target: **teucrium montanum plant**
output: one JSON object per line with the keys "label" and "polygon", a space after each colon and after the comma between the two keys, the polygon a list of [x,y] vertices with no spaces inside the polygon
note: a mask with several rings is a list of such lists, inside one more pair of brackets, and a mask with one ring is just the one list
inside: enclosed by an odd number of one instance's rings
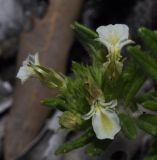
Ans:
{"label": "teucrium montanum plant", "polygon": [[[101,26],[96,29],[97,33],[82,25],[77,23],[75,23],[72,28],[81,44],[82,44],[89,54],[91,58],[91,63],[85,65],[73,62],[72,67],[73,73],[73,77],[68,77],[51,69],[46,68],[39,63],[38,54],[33,55],[29,55],[16,76],[24,82],[31,77],[38,78],[42,84],[50,88],[57,88],[59,92],[56,97],[46,99],[42,101],[43,104],[49,107],[61,110],[63,114],[59,119],[60,126],[72,132],[83,132],[83,134],[78,138],[60,146],[56,152],[56,154],[62,154],[77,148],[82,147],[88,144],[86,151],[88,155],[99,155],[104,152],[104,147],[110,145],[110,144],[120,130],[124,135],[130,139],[135,139],[137,134],[137,126],[153,136],[157,136],[157,117],[155,113],[151,114],[146,110],[157,111],[157,95],[154,88],[147,93],[140,93],[138,92],[148,77],[153,79],[155,82],[157,79],[157,66],[156,59],[152,58],[141,50],[139,46],[130,46],[127,48],[127,52],[130,57],[123,57],[121,53],[124,46],[135,43],[129,39],[129,30],[128,26],[121,24]],[[144,28],[142,28],[138,31],[140,36],[151,51],[154,57],[157,57],[157,33]],[[128,61],[127,65],[124,65],[124,58]],[[143,108],[145,108],[144,113],[143,115]]]}

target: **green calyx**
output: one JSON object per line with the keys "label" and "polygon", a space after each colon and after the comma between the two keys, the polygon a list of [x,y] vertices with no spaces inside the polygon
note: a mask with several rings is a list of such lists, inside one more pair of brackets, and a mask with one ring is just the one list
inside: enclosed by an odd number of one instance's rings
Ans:
{"label": "green calyx", "polygon": [[74,130],[79,129],[83,121],[80,115],[78,114],[73,113],[68,111],[65,111],[61,117],[59,119],[59,123],[61,126],[62,127],[70,130]]}

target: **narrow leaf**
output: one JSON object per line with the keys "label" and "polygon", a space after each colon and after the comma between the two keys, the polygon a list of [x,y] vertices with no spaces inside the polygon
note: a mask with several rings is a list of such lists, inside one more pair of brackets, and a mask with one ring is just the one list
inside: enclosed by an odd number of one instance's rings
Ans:
{"label": "narrow leaf", "polygon": [[155,115],[146,114],[141,116],[140,116],[137,122],[138,126],[146,132],[152,135],[157,136],[157,124],[156,126],[157,122],[157,116]]}
{"label": "narrow leaf", "polygon": [[82,25],[77,22],[75,22],[72,26],[72,28],[74,31],[75,32],[78,34],[79,34],[85,38],[87,39],[85,40],[89,40],[97,38],[98,36],[95,32],[88,28],[83,25]]}
{"label": "narrow leaf", "polygon": [[107,139],[109,140],[99,140],[97,139],[91,143],[86,149],[86,153],[90,156],[98,156],[102,155],[105,151],[106,148],[111,144],[112,140]]}
{"label": "narrow leaf", "polygon": [[146,79],[146,76],[144,75],[138,76],[140,75],[136,75],[132,81],[132,82],[128,91],[128,93],[126,93],[125,100],[125,101],[127,105],[131,102],[132,102],[132,100],[136,95],[139,90],[142,86]]}
{"label": "narrow leaf", "polygon": [[47,98],[41,101],[42,104],[50,108],[52,108],[56,109],[56,108],[62,111],[68,110],[67,109],[66,104],[64,100],[58,97],[53,97],[55,98]]}
{"label": "narrow leaf", "polygon": [[143,27],[139,29],[139,34],[142,39],[146,45],[151,51],[153,55],[157,58],[157,44],[156,46],[157,42],[157,34],[156,34],[152,31],[146,28]]}
{"label": "narrow leaf", "polygon": [[57,150],[55,154],[57,155],[66,153],[71,151],[75,149],[77,149],[84,146],[89,143],[92,139],[93,137],[94,139],[94,132],[90,129],[88,129],[83,135],[78,138],[67,143],[60,146]]}
{"label": "narrow leaf", "polygon": [[95,57],[97,60],[102,59],[99,61],[103,61],[101,60],[103,59],[106,52],[104,45],[102,45],[98,40],[97,41],[98,37],[97,33],[86,27],[76,22],[72,25],[72,28],[76,36],[80,42],[87,51],[92,57],[95,61]]}
{"label": "narrow leaf", "polygon": [[157,101],[153,100],[148,100],[142,103],[142,104],[144,108],[154,111],[157,111]]}
{"label": "narrow leaf", "polygon": [[133,47],[131,46],[127,48],[128,51],[137,63],[140,64],[143,71],[148,74],[153,78],[156,80],[157,80],[157,64],[154,59],[152,59],[149,55],[145,54],[138,46]]}
{"label": "narrow leaf", "polygon": [[122,129],[123,132],[125,136],[129,138],[130,139],[135,139],[137,135],[137,132],[135,124],[133,120],[129,115],[121,113],[120,115],[119,113],[120,122]]}
{"label": "narrow leaf", "polygon": [[136,98],[136,102],[141,103],[145,102],[143,101],[153,100],[157,100],[157,94],[154,92],[148,92],[150,93],[145,93],[142,95]]}

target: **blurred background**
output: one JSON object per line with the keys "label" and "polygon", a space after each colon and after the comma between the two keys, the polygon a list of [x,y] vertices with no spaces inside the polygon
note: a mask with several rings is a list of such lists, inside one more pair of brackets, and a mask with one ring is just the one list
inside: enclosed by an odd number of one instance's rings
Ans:
{"label": "blurred background", "polygon": [[[46,66],[69,75],[71,74],[71,63],[73,60],[84,63],[88,62],[88,56],[82,47],[75,38],[70,26],[76,20],[94,30],[99,26],[108,24],[123,23],[129,25],[132,38],[138,41],[137,28],[141,26],[145,26],[151,29],[157,29],[157,11],[156,13],[157,4],[157,0],[85,0],[0,0],[0,160],[89,160],[143,160],[143,157],[147,150],[152,138],[142,132],[137,139],[132,141],[122,138],[120,133],[115,141],[106,151],[102,157],[88,157],[84,154],[83,149],[80,149],[62,156],[55,156],[54,152],[58,146],[67,140],[71,139],[74,135],[67,135],[65,131],[58,129],[57,119],[60,113],[42,106],[40,102],[43,98],[55,96],[56,92],[45,88],[36,80],[32,79],[28,81],[23,85],[15,78],[19,67],[28,54],[38,52],[40,53],[41,63]],[[151,87],[149,82],[144,89]]]}

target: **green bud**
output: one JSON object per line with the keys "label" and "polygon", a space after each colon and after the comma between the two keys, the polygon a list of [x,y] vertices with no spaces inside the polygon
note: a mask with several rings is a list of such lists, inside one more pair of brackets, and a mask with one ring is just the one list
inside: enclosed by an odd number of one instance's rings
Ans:
{"label": "green bud", "polygon": [[61,127],[66,128],[70,130],[75,130],[79,128],[79,127],[82,123],[81,115],[72,113],[73,112],[65,111],[61,117],[60,116],[59,122],[61,126]]}

